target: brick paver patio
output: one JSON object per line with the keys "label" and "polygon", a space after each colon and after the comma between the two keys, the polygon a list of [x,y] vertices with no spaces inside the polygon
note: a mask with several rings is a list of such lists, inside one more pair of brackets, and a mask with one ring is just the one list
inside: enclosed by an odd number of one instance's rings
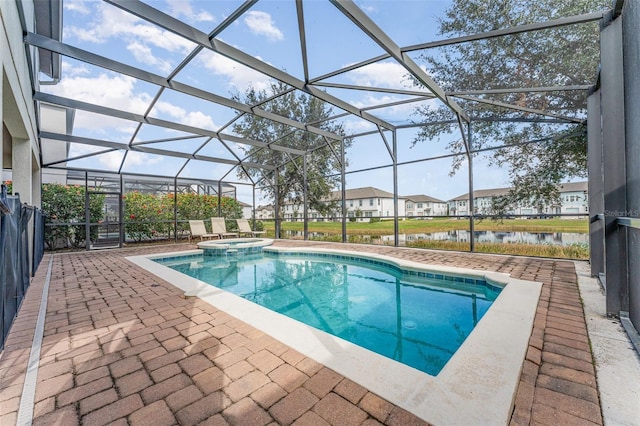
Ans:
{"label": "brick paver patio", "polygon": [[[172,244],[128,249],[60,254],[54,255],[44,336],[35,395],[34,425],[173,425],[270,425],[418,425],[424,422],[351,381],[255,329],[197,299],[184,299],[176,288],[125,260],[125,256],[188,249],[194,246]],[[511,419],[513,425],[529,424],[570,425],[603,424],[591,351],[573,263],[566,261],[404,249],[380,246],[346,245],[278,240],[277,246],[313,245],[377,253],[426,263],[505,272],[517,278],[544,282]],[[41,296],[50,255],[45,255],[0,357],[0,425],[15,425]]]}

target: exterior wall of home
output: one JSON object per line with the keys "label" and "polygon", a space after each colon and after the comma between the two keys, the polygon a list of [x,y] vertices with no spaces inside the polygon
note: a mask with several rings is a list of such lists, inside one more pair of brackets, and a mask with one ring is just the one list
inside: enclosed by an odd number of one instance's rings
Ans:
{"label": "exterior wall of home", "polygon": [[430,201],[424,202],[416,202],[407,200],[405,205],[406,209],[406,216],[409,217],[436,216],[445,216],[447,213],[447,202],[434,202]]}
{"label": "exterior wall of home", "polygon": [[[527,205],[514,206],[506,211],[506,214],[517,215],[535,215],[541,213],[546,215],[569,214],[579,214],[584,215],[588,214],[588,196],[587,191],[560,191],[560,205],[543,205],[540,211],[537,206]],[[492,196],[485,196],[474,198],[474,214],[492,214]],[[452,200],[448,202],[451,216],[464,216],[469,215],[468,200]]]}
{"label": "exterior wall of home", "polygon": [[[21,201],[37,206],[41,204],[40,187],[40,177],[39,150],[37,142],[37,133],[29,67],[22,38],[22,31],[18,9],[18,4],[23,9],[29,31],[34,31],[33,5],[31,1],[16,2],[10,1],[0,1],[1,26],[0,31],[0,59],[2,63],[0,74],[2,82],[0,93],[2,100],[0,112],[5,129],[0,137],[2,148],[2,168],[10,169],[14,192],[20,193]],[[36,63],[36,55],[32,55],[32,62]]]}
{"label": "exterior wall of home", "polygon": [[242,218],[247,219],[252,219],[252,207],[250,206],[242,206]]}
{"label": "exterior wall of home", "polygon": [[[360,219],[365,221],[371,218],[376,218],[393,217],[394,213],[394,204],[392,198],[375,197],[373,198],[365,198],[349,199],[345,200],[347,217],[357,217],[358,211],[361,213]],[[283,219],[289,221],[303,221],[303,206],[300,204],[286,203],[283,208]],[[308,209],[308,215],[309,221],[330,220],[337,220],[340,216],[340,207],[338,207],[334,215],[323,216],[314,209]],[[398,199],[398,216],[405,216],[405,199]]]}
{"label": "exterior wall of home", "polygon": [[274,211],[271,209],[262,208],[256,210],[256,219],[261,220],[273,219],[274,217]]}
{"label": "exterior wall of home", "polygon": [[588,196],[586,191],[573,191],[571,192],[565,192],[561,193],[561,213],[576,214],[588,214]]}

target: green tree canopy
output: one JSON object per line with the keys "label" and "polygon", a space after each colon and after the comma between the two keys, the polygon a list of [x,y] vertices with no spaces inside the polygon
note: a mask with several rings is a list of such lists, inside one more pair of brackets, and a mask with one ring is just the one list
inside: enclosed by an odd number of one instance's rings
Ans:
{"label": "green tree canopy", "polygon": [[[234,132],[246,138],[306,151],[307,163],[308,201],[309,207],[323,214],[328,214],[335,206],[335,201],[329,202],[330,192],[339,185],[339,179],[336,175],[340,170],[340,161],[329,148],[313,149],[323,145],[327,142],[323,136],[300,130],[251,114],[246,114],[233,125]],[[323,101],[305,94],[290,90],[284,83],[274,82],[267,91],[249,88],[243,96],[236,94],[235,99],[250,105],[259,105],[264,110],[340,135],[345,134],[342,124],[328,120],[332,115],[332,107]],[[248,160],[255,163],[272,166],[280,166],[280,173],[277,177],[277,192],[274,183],[275,173],[253,168],[239,169],[238,174],[240,178],[252,177],[256,182],[265,177],[263,192],[272,200],[278,199],[278,203],[282,206],[287,199],[300,204],[303,198],[303,157],[279,151],[257,147],[248,147],[245,151]],[[330,141],[339,155],[339,142]],[[344,147],[350,146],[351,141],[347,139]]]}
{"label": "green tree canopy", "polygon": [[[552,114],[586,119],[586,89],[540,92],[516,90],[522,88],[586,85],[594,84],[599,60],[598,22],[586,23],[456,44],[426,51],[419,57],[439,85],[449,92],[495,89],[515,89],[511,94],[472,94],[480,98],[544,111]],[[491,165],[505,167],[514,188],[509,195],[509,202],[528,201],[536,205],[558,198],[557,184],[568,179],[586,176],[586,123],[551,123],[542,116],[461,98],[456,99],[472,118],[472,149],[480,149],[490,146],[509,146],[487,153]],[[440,22],[440,34],[449,38],[479,33],[608,9],[610,0],[541,0],[533,2],[526,0],[453,0]],[[419,122],[442,123],[422,126],[413,143],[425,142],[461,132],[456,124],[450,124],[454,116],[446,106],[431,106],[416,109]],[[450,142],[449,147],[454,153],[464,153],[463,140],[459,137]],[[454,158],[451,173],[455,173],[461,166],[464,155]],[[511,121],[491,121],[499,118]]]}

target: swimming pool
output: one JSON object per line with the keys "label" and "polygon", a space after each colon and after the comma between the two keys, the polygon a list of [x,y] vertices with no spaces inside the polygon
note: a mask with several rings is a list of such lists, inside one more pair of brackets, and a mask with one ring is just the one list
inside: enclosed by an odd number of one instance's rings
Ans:
{"label": "swimming pool", "polygon": [[[180,252],[127,257],[129,261],[170,283],[187,296],[195,297],[269,335],[291,348],[331,369],[394,404],[433,424],[508,424],[542,286],[536,282],[513,279],[506,274],[425,264],[371,253],[358,253],[373,262],[382,261],[416,273],[427,272],[474,277],[506,285],[472,332],[454,354],[437,376],[430,375],[290,318],[155,262],[159,258],[187,259],[202,254],[202,250],[190,250]],[[314,243],[314,248],[302,243],[297,247],[270,247],[265,250],[296,255],[316,253],[338,255],[348,257],[354,256],[353,252],[331,248],[328,244]]]}
{"label": "swimming pool", "polygon": [[173,269],[311,326],[432,375],[437,375],[489,308],[502,288],[483,279],[428,272],[403,270],[386,262],[354,256],[343,256],[335,254],[312,254],[290,253],[286,255],[268,251],[263,253],[229,257],[200,255],[178,260],[161,258],[156,261]]}

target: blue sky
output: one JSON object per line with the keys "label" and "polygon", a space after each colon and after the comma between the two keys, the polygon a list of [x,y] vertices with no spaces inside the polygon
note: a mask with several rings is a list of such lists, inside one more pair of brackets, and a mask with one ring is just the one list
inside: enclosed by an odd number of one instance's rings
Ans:
{"label": "blue sky", "polygon": [[[63,42],[156,74],[167,76],[196,46],[191,42],[106,3],[94,1],[65,0]],[[295,2],[263,0],[259,2],[219,35],[219,39],[303,80]],[[311,78],[384,53],[382,49],[367,37],[327,1],[304,1],[304,9]],[[57,85],[41,86],[41,91],[130,112],[145,114],[158,90],[154,85],[64,57],[62,79]],[[437,17],[443,15],[449,1],[358,1],[358,6],[398,44],[404,46],[439,39]],[[176,81],[226,97],[233,93],[243,93],[250,84],[259,89],[268,87],[269,77],[205,49],[175,77]],[[399,191],[401,195],[424,194],[443,199],[449,199],[466,192],[468,179],[465,166],[453,179],[449,177],[450,160],[445,159],[399,167]],[[235,115],[232,110],[190,97],[175,91],[165,90],[149,113],[151,117],[217,131]],[[241,0],[205,1],[148,1],[152,6],[207,33],[241,5]],[[406,70],[392,60],[385,60],[328,80],[337,83],[372,87],[414,89],[405,77]],[[77,111],[73,131],[75,135],[126,143],[133,137],[136,124],[130,121]],[[392,163],[379,135],[356,138],[348,154],[350,171]],[[122,168],[125,172],[175,175],[184,164],[184,160],[130,151]],[[410,148],[414,130],[403,130],[398,133],[399,162],[445,154],[446,139]],[[401,100],[403,96],[386,93],[330,88],[328,92],[360,107]],[[392,192],[393,170],[389,168],[347,175],[347,188],[373,186]],[[181,173],[181,177],[219,179],[230,171],[231,166],[191,160]],[[507,184],[504,171],[487,167],[485,160],[478,159],[474,162],[475,188],[501,187]],[[69,166],[117,171],[125,151],[117,151],[71,162]],[[393,123],[405,123],[418,118],[412,115],[414,106],[400,106],[373,112],[378,116]],[[137,142],[186,135],[180,132],[144,124],[133,140]],[[201,146],[205,137],[155,144],[157,148],[191,152]],[[234,159],[233,153],[214,140],[198,152],[204,155]],[[360,119],[348,118],[342,121],[349,134],[376,129],[371,123]],[[70,157],[104,149],[73,143]],[[251,186],[238,186],[238,198],[251,203]],[[239,147],[229,142],[229,148],[242,157]],[[233,170],[226,179],[238,180]]]}

